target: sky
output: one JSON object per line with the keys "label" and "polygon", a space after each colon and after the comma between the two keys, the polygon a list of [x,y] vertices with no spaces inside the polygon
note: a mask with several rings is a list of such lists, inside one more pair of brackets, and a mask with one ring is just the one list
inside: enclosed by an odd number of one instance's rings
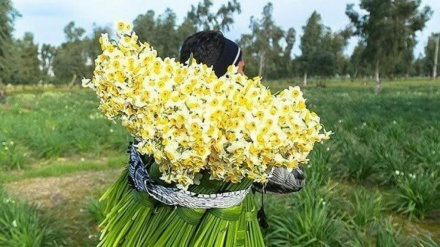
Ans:
{"label": "sky", "polygon": [[[124,20],[131,23],[138,15],[144,14],[149,10],[153,10],[157,16],[163,13],[167,7],[177,14],[177,23],[181,23],[192,5],[197,5],[201,0],[86,0],[12,0],[13,6],[22,15],[14,21],[14,38],[22,38],[25,32],[30,32],[34,34],[34,41],[39,44],[49,44],[57,46],[65,41],[64,28],[70,21],[74,21],[76,27],[83,27],[89,35],[94,26],[112,26],[118,20]],[[238,40],[242,34],[250,32],[249,26],[251,15],[260,20],[263,8],[270,1],[273,5],[273,18],[276,24],[280,26],[285,30],[292,27],[296,30],[296,40],[293,51],[295,56],[300,55],[299,42],[302,32],[302,28],[315,9],[321,15],[323,23],[334,31],[341,30],[349,24],[349,20],[345,13],[347,4],[354,3],[357,7],[361,1],[357,0],[245,0],[238,0],[241,5],[241,14],[234,14],[235,22],[229,32],[224,33],[229,39]],[[434,13],[423,31],[417,33],[418,43],[414,52],[416,56],[423,52],[428,38],[433,32],[440,32],[440,0],[422,0],[422,6],[429,5]],[[356,38],[352,38],[345,53],[350,54],[356,43]],[[228,0],[214,0],[213,12]]]}

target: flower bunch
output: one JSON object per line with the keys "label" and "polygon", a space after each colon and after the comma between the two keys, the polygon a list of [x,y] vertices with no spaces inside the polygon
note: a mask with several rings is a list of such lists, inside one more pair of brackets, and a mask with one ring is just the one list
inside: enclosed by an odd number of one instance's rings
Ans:
{"label": "flower bunch", "polygon": [[262,183],[266,182],[273,167],[295,168],[298,164],[307,162],[307,156],[315,143],[327,139],[330,133],[323,130],[318,116],[306,108],[305,100],[299,87],[291,87],[273,95],[270,90],[263,85],[258,77],[251,79],[237,72],[237,68],[231,65],[226,74],[218,79],[212,68],[191,59],[185,65],[172,58],[159,58],[155,49],[147,43],[140,43],[136,34],[132,32],[129,24],[120,21],[117,25],[118,41],[110,41],[107,34],[101,35],[100,42],[103,52],[96,58],[93,79],[83,79],[83,85],[95,90],[100,100],[100,109],[110,119],[119,120],[139,142],[137,148],[140,153],[153,155],[162,175],[161,179],[182,189],[187,189],[189,185],[197,183],[202,170],[206,170],[212,179],[228,182],[239,183],[244,177]]}

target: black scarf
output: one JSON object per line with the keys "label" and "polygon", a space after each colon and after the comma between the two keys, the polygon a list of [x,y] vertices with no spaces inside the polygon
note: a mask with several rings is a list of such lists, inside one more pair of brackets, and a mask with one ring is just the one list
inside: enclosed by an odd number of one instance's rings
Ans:
{"label": "black scarf", "polygon": [[225,44],[223,48],[222,52],[219,58],[215,64],[213,68],[218,78],[222,76],[227,72],[227,68],[231,65],[239,66],[238,65],[238,64],[241,60],[242,54],[241,50],[236,43],[226,38],[224,38],[225,40]]}

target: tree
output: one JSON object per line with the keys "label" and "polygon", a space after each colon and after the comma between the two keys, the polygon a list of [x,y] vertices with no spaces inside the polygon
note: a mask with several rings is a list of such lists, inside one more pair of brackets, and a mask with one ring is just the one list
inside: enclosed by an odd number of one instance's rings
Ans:
{"label": "tree", "polygon": [[241,12],[241,6],[237,0],[228,1],[227,3],[222,5],[215,14],[211,12],[211,7],[213,6],[213,2],[209,0],[205,0],[197,5],[198,6],[191,5],[191,10],[188,12],[184,22],[188,22],[195,26],[197,30],[212,30],[229,31],[231,26],[234,22],[233,15],[236,11],[239,15]]}
{"label": "tree", "polygon": [[91,66],[87,65],[93,63],[87,55],[88,45],[88,41],[84,38],[85,30],[79,27],[75,27],[75,24],[72,20],[64,29],[67,41],[62,44],[56,49],[55,56],[53,60],[53,71],[59,83],[70,81],[71,86],[74,82],[79,82],[82,77],[90,77],[92,73]]}
{"label": "tree", "polygon": [[166,9],[164,13],[158,17],[157,22],[157,30],[160,32],[157,32],[157,40],[160,40],[162,42],[153,43],[158,49],[158,51],[161,50],[164,56],[173,57],[178,57],[178,53],[181,42],[178,38],[177,27],[176,18],[177,20],[176,14],[170,9]]}
{"label": "tree", "polygon": [[2,82],[9,81],[12,74],[12,65],[9,60],[13,53],[12,51],[14,48],[12,35],[14,22],[17,17],[20,17],[20,13],[14,9],[11,0],[2,0],[0,3],[0,86]]}
{"label": "tree", "polygon": [[439,45],[440,33],[434,33],[429,37],[426,47],[425,45],[425,50],[426,66],[427,66],[430,73],[428,74],[432,75],[433,80],[437,77],[437,72],[439,71],[440,67],[438,63],[439,59]]}
{"label": "tree", "polygon": [[155,18],[155,11],[149,10],[145,15],[139,15],[134,21],[133,29],[138,36],[140,41],[145,41],[151,44],[157,51],[160,56],[167,57],[177,57],[181,41],[179,40],[179,36],[177,30],[176,18],[176,14],[170,9],[166,9],[164,13]]}
{"label": "tree", "polygon": [[327,51],[324,51],[320,53],[317,52],[313,54],[309,63],[309,66],[314,69],[314,73],[313,74],[322,78],[328,78],[332,76],[333,76],[337,66],[336,61],[334,55]]}
{"label": "tree", "polygon": [[[135,18],[133,22],[133,30],[138,36],[140,41],[152,43],[151,39],[154,39],[156,30],[156,26],[155,13],[153,10],[149,10],[146,14],[142,14]],[[173,30],[169,30],[167,31],[171,31]]]}
{"label": "tree", "polygon": [[[91,36],[85,39],[84,38],[84,42],[88,43],[87,46],[88,47],[86,51],[87,52],[87,56],[89,60],[94,61],[98,56],[98,55],[102,53],[101,44],[100,46],[99,40],[102,34],[106,33],[110,35],[112,32],[110,28],[106,26],[104,27],[100,27],[95,24],[93,24],[93,30]],[[94,68],[94,66],[93,62],[89,65]]]}
{"label": "tree", "polygon": [[312,75],[317,75],[323,77],[331,77],[337,74],[343,74],[346,66],[347,58],[344,54],[344,51],[348,44],[348,40],[352,35],[351,29],[344,29],[340,31],[336,32],[332,32],[330,28],[326,26],[325,30],[318,53],[327,54],[327,59],[332,59],[327,62],[331,63],[323,70],[317,70],[313,71]]}
{"label": "tree", "polygon": [[199,2],[197,6],[191,5],[191,9],[187,13],[182,23],[177,29],[177,39],[175,39],[179,41],[179,49],[181,43],[189,36],[193,34],[198,31],[205,30],[229,31],[234,22],[233,15],[236,13],[241,13],[241,7],[240,3],[236,0],[229,1],[225,4],[221,5],[219,9],[215,13],[211,11],[213,4],[213,2],[209,0],[204,0],[203,2]]}
{"label": "tree", "polygon": [[32,33],[26,32],[23,38],[16,41],[14,41],[14,52],[10,59],[12,71],[10,78],[11,83],[18,84],[31,84],[36,83],[40,80],[41,76],[41,72],[39,68],[40,62],[38,58],[38,45],[34,44],[33,35]]}
{"label": "tree", "polygon": [[52,70],[53,64],[53,60],[55,55],[56,49],[55,47],[50,45],[51,44],[44,44],[41,46],[40,53],[40,62],[42,79],[44,82],[48,82],[52,78],[53,72],[53,68]]}
{"label": "tree", "polygon": [[357,46],[354,49],[351,56],[350,55],[349,72],[350,76],[352,80],[359,77],[364,77],[368,74],[370,73],[370,68],[369,64],[365,61],[364,56],[363,54],[365,50],[365,46],[364,42],[358,42]]}
{"label": "tree", "polygon": [[256,73],[260,76],[265,75],[269,78],[277,79],[290,74],[292,69],[291,54],[292,49],[295,42],[295,36],[296,32],[293,28],[289,28],[286,33],[281,27],[276,25],[272,17],[273,9],[273,5],[269,3],[263,8],[262,19],[257,19],[252,16],[250,22],[251,34],[243,34],[239,42],[240,45],[244,51],[245,59],[248,68],[253,68],[248,74]]}
{"label": "tree", "polygon": [[439,49],[440,38],[438,34],[435,38],[435,48],[434,57],[433,74],[433,79],[435,80],[437,77],[438,63]]}
{"label": "tree", "polygon": [[306,25],[303,28],[303,35],[301,36],[300,43],[301,56],[300,59],[300,66],[302,67],[304,79],[303,82],[304,85],[307,85],[308,77],[310,70],[310,62],[312,58],[313,54],[317,53],[320,46],[321,41],[325,27],[323,26],[320,14],[314,11],[307,21]]}
{"label": "tree", "polygon": [[85,33],[85,29],[79,27],[75,27],[75,23],[73,21],[69,22],[64,29],[63,28],[67,42],[73,42],[81,40],[82,37]]}
{"label": "tree", "polygon": [[354,4],[347,5],[346,14],[349,18],[355,30],[354,34],[360,37],[365,44],[364,58],[374,67],[375,79],[377,83],[377,88],[381,88],[380,72],[383,65],[394,65],[399,55],[405,52],[412,51],[416,40],[415,33],[422,30],[432,14],[431,9],[427,6],[420,10],[419,9],[421,2],[420,0],[361,0],[360,7],[363,11],[359,12],[354,9]]}
{"label": "tree", "polygon": [[429,75],[430,75],[430,71],[432,67],[430,69],[427,65],[427,61],[426,57],[421,54],[419,54],[418,58],[415,59],[412,66],[411,76],[421,76],[425,77]]}
{"label": "tree", "polygon": [[196,6],[192,5],[181,25],[178,25],[176,15],[171,9],[166,9],[164,13],[156,17],[154,10],[149,10],[146,14],[140,15],[133,21],[133,29],[139,37],[139,41],[145,41],[154,46],[160,56],[167,57],[178,57],[180,47],[184,39],[198,31],[207,29],[212,30],[218,30],[222,31],[229,30],[234,21],[232,17],[235,12],[240,13],[240,4],[235,0],[222,5],[215,13],[211,11],[213,5],[212,1],[205,0]]}
{"label": "tree", "polygon": [[413,51],[416,44],[416,40],[411,38],[406,41],[406,48],[399,52],[393,60],[393,62],[385,65],[384,68],[384,73],[391,79],[392,79],[397,75],[408,77],[411,73],[413,69],[414,56]]}
{"label": "tree", "polygon": [[351,32],[348,28],[339,32],[332,32],[330,28],[323,25],[320,14],[314,11],[303,28],[303,34],[301,38],[300,48],[302,53],[300,58],[300,62],[304,77],[304,85],[307,85],[308,77],[309,75],[314,76],[318,76],[322,78],[327,78],[333,76],[344,69],[346,59],[343,53],[343,51],[347,45],[349,37],[351,37]]}
{"label": "tree", "polygon": [[287,78],[291,78],[294,75],[293,70],[293,64],[291,55],[292,53],[293,47],[295,43],[296,39],[296,32],[294,28],[289,28],[286,33],[285,35],[285,39],[286,45],[283,53],[283,57],[282,61],[284,64],[285,73],[284,74]]}

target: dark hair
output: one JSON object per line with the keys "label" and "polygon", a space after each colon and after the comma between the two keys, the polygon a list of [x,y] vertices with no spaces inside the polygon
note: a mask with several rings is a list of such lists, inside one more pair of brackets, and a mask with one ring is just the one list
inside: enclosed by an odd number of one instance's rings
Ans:
{"label": "dark hair", "polygon": [[218,77],[222,76],[227,72],[227,68],[231,65],[239,66],[238,65],[242,58],[242,54],[241,50],[236,43],[224,37],[222,33],[214,31],[203,31],[194,34],[186,39],[182,45],[180,57],[180,62],[184,63],[190,58],[191,52],[198,63],[202,63],[212,67]]}
{"label": "dark hair", "polygon": [[217,31],[202,31],[194,34],[190,36],[183,42],[180,53],[180,62],[183,63],[187,61],[190,57],[190,55],[192,52],[194,57],[198,63],[202,63],[211,66],[215,65],[215,64],[221,55],[225,44],[225,39],[222,33]]}

